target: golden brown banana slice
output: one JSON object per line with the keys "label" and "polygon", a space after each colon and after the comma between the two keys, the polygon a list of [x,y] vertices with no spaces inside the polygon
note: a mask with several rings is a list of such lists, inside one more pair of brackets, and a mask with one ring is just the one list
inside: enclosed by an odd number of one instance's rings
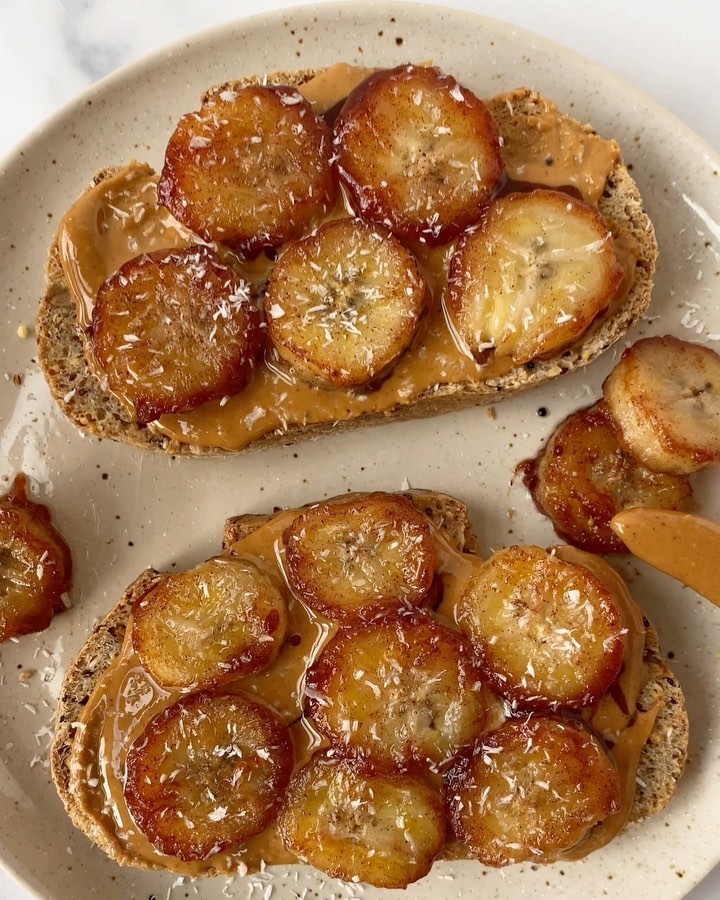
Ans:
{"label": "golden brown banana slice", "polygon": [[411,342],[425,308],[426,288],[413,255],[388,233],[354,218],[343,218],[326,223],[313,234],[290,246],[272,270],[264,302],[270,337],[280,356],[303,378],[330,387],[350,388],[364,385],[385,375]]}
{"label": "golden brown banana slice", "polygon": [[681,340],[670,335],[639,340],[624,352],[620,360],[603,384],[604,398],[619,428],[621,441],[638,460],[654,471],[678,474],[689,474],[720,463],[720,356],[708,346]]}
{"label": "golden brown banana slice", "polygon": [[604,693],[619,673],[624,653],[624,623],[610,591],[596,576],[583,567],[562,561],[538,546],[513,546],[494,553],[473,577],[458,606],[457,616],[460,627],[470,640],[486,680],[497,693],[523,707],[545,709],[585,707]]}
{"label": "golden brown banana slice", "polygon": [[444,842],[446,826],[442,803],[439,797],[420,777],[384,770],[359,759],[344,759],[331,753],[319,752],[294,776],[278,820],[285,846],[300,858],[333,877],[348,881],[355,880],[385,888],[402,888],[426,874]]}
{"label": "golden brown banana slice", "polygon": [[526,483],[538,508],[550,517],[558,536],[592,553],[625,552],[625,545],[609,526],[611,518],[621,510],[636,506],[681,510],[686,509],[693,492],[687,476],[662,474],[651,471],[620,447],[614,423],[605,403],[601,402],[591,407],[574,413],[559,425],[526,474]]}
{"label": "golden brown banana slice", "polygon": [[470,750],[463,752],[446,775],[446,808],[455,834],[484,865],[499,867],[528,860],[539,863],[555,861],[563,851],[578,843],[593,826],[620,809],[620,782],[612,761],[598,739],[579,723],[556,718],[533,716],[509,721],[499,729],[485,736]]}
{"label": "golden brown banana slice", "polygon": [[326,646],[307,672],[305,712],[338,749],[368,758],[378,763],[406,766],[414,761],[440,765],[481,733],[485,725],[487,707],[478,671],[471,659],[469,646],[463,637],[426,614],[414,613],[391,613],[361,628],[341,630]]}
{"label": "golden brown banana slice", "polygon": [[384,611],[426,604],[431,597],[437,559],[437,552],[428,521],[409,500],[395,495],[376,493],[362,499],[314,506],[294,520],[283,536],[287,575],[291,586],[309,606],[326,617],[345,624],[354,624],[371,619]]}
{"label": "golden brown banana slice", "polygon": [[237,393],[245,386],[262,345],[261,317],[251,298],[249,286],[209,248],[195,244],[189,248],[144,254],[126,263],[100,287],[92,315],[92,329],[95,360],[104,373],[110,390],[133,404],[139,423],[151,422],[162,414],[190,409],[206,401]]}
{"label": "golden brown banana slice", "polygon": [[498,187],[503,171],[498,127],[485,105],[469,90],[437,68],[403,65],[371,75],[351,94],[336,121],[334,130],[338,172],[349,193],[354,208],[362,217],[390,228],[398,236],[419,240],[433,245],[448,242],[481,217],[482,210]]}
{"label": "golden brown banana slice", "polygon": [[329,128],[294,87],[250,85],[236,91],[227,89],[209,94],[199,111],[182,116],[168,144],[158,188],[158,200],[182,223],[207,240],[223,243],[252,256],[302,234],[312,223],[327,212],[334,203],[336,188],[330,165],[331,139]]}
{"label": "golden brown banana slice", "polygon": [[483,362],[493,351],[520,364],[556,350],[579,336],[609,303],[623,276],[608,223],[594,207],[559,191],[539,189],[530,192],[509,194],[491,204],[480,224],[462,237],[451,260],[446,302],[459,337],[478,360]]}
{"label": "golden brown banana slice", "polygon": [[204,687],[220,684],[261,671],[276,658],[285,637],[288,616],[285,599],[273,582],[252,561],[241,558],[218,557],[202,563],[189,571],[167,575],[158,585],[133,605],[133,646],[145,668],[160,686],[177,688]]}
{"label": "golden brown banana slice", "polygon": [[0,498],[0,642],[47,628],[54,615],[65,608],[62,597],[71,588],[72,566],[70,551],[64,540],[53,526],[50,511],[46,506],[31,501],[27,494],[27,477],[20,472],[15,478],[9,491]]}
{"label": "golden brown banana slice", "polygon": [[204,859],[213,853],[236,846],[264,829],[273,817],[290,779],[293,763],[292,744],[287,730],[274,713],[239,693],[217,693],[205,691],[186,696],[151,719],[144,732],[132,745],[127,755],[125,801],[137,825],[154,846],[163,853],[185,860]]}

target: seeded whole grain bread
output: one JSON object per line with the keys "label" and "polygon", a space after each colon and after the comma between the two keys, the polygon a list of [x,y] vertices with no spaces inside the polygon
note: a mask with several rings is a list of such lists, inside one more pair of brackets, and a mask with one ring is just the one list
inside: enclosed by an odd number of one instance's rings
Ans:
{"label": "seeded whole grain bread", "polygon": [[[589,364],[622,337],[644,312],[650,302],[657,247],[651,222],[643,210],[640,194],[625,165],[619,160],[610,173],[598,205],[601,213],[634,244],[638,253],[634,282],[620,307],[598,318],[579,343],[549,357],[512,368],[504,374],[475,383],[448,384],[426,391],[410,402],[402,402],[385,412],[367,412],[344,421],[289,426],[286,431],[265,433],[242,449],[250,451],[269,445],[287,445],[335,431],[352,429],[362,425],[432,416],[470,406],[492,403]],[[52,243],[46,268],[47,287],[40,303],[36,325],[39,359],[53,397],[67,417],[79,428],[103,437],[173,454],[196,455],[238,452],[177,442],[133,421],[119,401],[105,391],[86,366],[74,300],[67,287],[59,261],[57,241]],[[512,103],[487,101],[503,135],[508,132],[519,117],[533,117],[545,105],[542,97],[534,92],[520,88],[512,94]],[[314,77],[321,69],[305,69],[293,72],[277,72],[266,77],[268,82],[298,86]],[[250,77],[211,88],[209,93],[259,82],[259,77]],[[94,176],[95,185],[117,170],[103,169]]]}
{"label": "seeded whole grain bread", "polygon": [[[78,722],[98,680],[121,650],[132,604],[163,579],[164,574],[148,568],[129,586],[116,606],[97,624],[65,674],[55,718],[55,735],[51,751],[52,774],[58,793],[73,824],[119,864],[148,868],[147,864],[124,851],[120,843],[110,841],[94,817],[70,791],[70,753]],[[645,658],[650,677],[639,698],[639,709],[650,709],[660,698],[664,701],[649,738],[643,749],[638,768],[636,794],[626,827],[639,823],[664,808],[674,793],[685,764],[688,741],[688,723],[682,690],[660,655],[657,634],[650,623],[644,619],[646,629]],[[431,521],[446,540],[458,551],[477,553],[479,548],[470,524],[466,505],[452,496],[432,491],[415,490],[404,493]],[[226,520],[223,537],[223,550],[231,552],[231,545],[252,533],[271,519],[272,515],[246,514]],[[352,493],[330,499],[343,500],[367,496],[361,493]]]}

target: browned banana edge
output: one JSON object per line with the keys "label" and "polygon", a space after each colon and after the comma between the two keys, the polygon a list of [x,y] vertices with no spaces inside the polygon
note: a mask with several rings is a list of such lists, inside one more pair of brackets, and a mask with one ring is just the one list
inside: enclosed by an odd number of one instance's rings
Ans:
{"label": "browned banana edge", "polygon": [[[52,773],[58,792],[73,823],[112,858],[121,864],[149,868],[147,864],[117,850],[116,844],[108,841],[100,825],[69,790],[70,772],[68,762],[77,723],[96,683],[121,649],[133,600],[143,595],[165,575],[148,568],[128,588],[117,605],[96,626],[66,672],[56,713],[55,736],[51,751]],[[648,709],[661,697],[664,702],[642,753],[638,770],[636,795],[629,817],[629,824],[637,823],[663,809],[672,796],[685,764],[688,740],[688,724],[682,691],[660,656],[656,632],[645,618],[646,633],[645,658],[650,670],[650,678],[639,699],[639,708]],[[447,495],[431,491],[414,490],[404,493],[430,519],[443,537],[456,549],[467,552],[478,552],[477,541],[471,529],[465,503]],[[222,546],[225,550],[270,520],[272,515],[247,514],[229,518],[225,524]],[[337,501],[368,496],[360,492],[331,498]]]}
{"label": "browned banana edge", "polygon": [[[516,366],[504,374],[478,383],[454,383],[425,391],[409,404],[399,404],[385,412],[362,413],[346,421],[289,426],[287,431],[266,433],[242,449],[253,450],[269,445],[288,445],[327,433],[380,422],[428,417],[469,406],[493,403],[513,393],[538,385],[588,364],[621,338],[645,311],[650,301],[657,247],[651,222],[643,210],[639,192],[624,163],[618,161],[608,178],[598,207],[604,216],[629,233],[639,249],[634,282],[621,307],[608,316],[600,316],[579,343],[546,359],[535,360],[531,366]],[[74,299],[69,292],[59,262],[57,240],[52,243],[46,268],[47,286],[36,319],[39,360],[55,401],[75,425],[96,435],[172,454],[199,455],[238,452],[183,443],[162,436],[135,422],[118,400],[106,392],[86,366]],[[537,93],[521,88],[513,98],[513,115],[533,115],[542,107],[542,98]],[[267,77],[270,82],[300,85],[322,70],[307,69],[294,72],[276,72]],[[505,118],[511,115],[504,102],[491,106],[502,133]],[[236,87],[262,80],[255,76],[214,88]],[[109,168],[97,172],[92,183],[96,184],[117,170]]]}

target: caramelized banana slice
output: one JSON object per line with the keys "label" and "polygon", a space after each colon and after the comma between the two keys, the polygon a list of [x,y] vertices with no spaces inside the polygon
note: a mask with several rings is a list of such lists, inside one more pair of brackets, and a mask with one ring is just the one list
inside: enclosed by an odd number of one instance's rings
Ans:
{"label": "caramelized banana slice", "polygon": [[338,173],[349,192],[353,206],[363,218],[385,225],[400,237],[418,239],[432,245],[446,243],[479,219],[482,209],[498,187],[503,170],[498,127],[484,104],[474,94],[437,68],[403,65],[371,75],[350,95],[334,125]]}
{"label": "caramelized banana slice", "polygon": [[147,253],[125,263],[118,272],[101,285],[91,317],[95,359],[106,376],[110,390],[128,400],[134,406],[138,422],[147,423],[166,413],[191,409],[208,400],[239,392],[245,386],[261,346],[260,314],[250,298],[249,287],[210,249],[196,244],[186,249]]}
{"label": "caramelized banana slice", "polygon": [[213,853],[236,846],[264,829],[271,820],[289,782],[293,763],[292,744],[286,728],[273,713],[239,693],[200,692],[186,696],[151,719],[143,734],[131,745],[127,758],[124,798],[139,828],[159,851],[186,861],[204,859]]}
{"label": "caramelized banana slice", "polygon": [[283,535],[287,575],[291,586],[309,606],[326,617],[345,624],[355,624],[366,621],[387,610],[421,605],[430,599],[437,559],[436,549],[428,521],[408,499],[394,495],[376,493],[363,499],[315,506],[297,517]]}
{"label": "caramelized banana slice", "polygon": [[668,336],[641,339],[624,352],[620,360],[603,384],[604,396],[613,417],[619,426],[621,441],[638,460],[654,471],[678,474],[689,474],[720,463],[720,356],[709,347]]}
{"label": "caramelized banana slice", "polygon": [[16,476],[8,493],[0,498],[0,642],[47,628],[54,614],[65,609],[62,597],[71,587],[72,566],[69,548],[54,526],[47,506],[32,502],[27,495],[27,477],[21,473]]}
{"label": "caramelized banana slice", "polygon": [[328,222],[314,234],[292,245],[284,254],[271,273],[265,301],[270,336],[281,357],[306,379],[335,387],[357,387],[383,376],[410,344],[425,306],[426,288],[412,254],[390,235],[357,219],[347,218]]}
{"label": "caramelized banana slice", "polygon": [[590,828],[620,809],[620,782],[612,762],[598,740],[579,723],[558,719],[534,716],[509,721],[498,730],[485,736],[455,762],[446,777],[446,808],[455,834],[484,865],[499,867],[528,860],[539,863],[552,861],[583,838]]}
{"label": "caramelized banana slice", "polygon": [[435,792],[419,777],[379,769],[361,760],[339,758],[331,753],[319,752],[293,777],[284,806],[279,815],[279,827],[285,846],[300,858],[331,876],[348,881],[355,880],[385,888],[402,888],[426,874],[444,842],[446,825],[441,801]]}
{"label": "caramelized banana slice", "polygon": [[133,646],[145,668],[160,686],[179,688],[202,687],[220,684],[261,671],[275,659],[284,640],[288,616],[284,597],[267,576],[252,562],[246,559],[218,557],[202,563],[190,571],[168,575],[152,590],[133,605]]}
{"label": "caramelized banana slice", "polygon": [[478,673],[470,658],[470,648],[462,636],[427,615],[416,613],[390,613],[381,619],[356,630],[341,630],[327,645],[307,673],[305,711],[336,747],[381,763],[405,766],[414,761],[441,764],[481,733],[486,722],[486,705]]}
{"label": "caramelized banana slice", "polygon": [[451,260],[446,301],[458,335],[477,359],[482,362],[494,351],[520,364],[556,350],[579,336],[608,305],[622,278],[623,270],[618,261],[609,227],[600,213],[593,206],[559,191],[535,190],[528,193],[509,194],[491,205],[477,229],[472,229],[461,239]]}
{"label": "caramelized banana slice", "polygon": [[610,521],[617,512],[635,506],[682,510],[686,508],[692,495],[692,488],[686,476],[654,473],[620,448],[614,424],[605,404],[601,402],[571,415],[559,425],[539,455],[526,483],[538,508],[552,519],[553,525],[559,536],[589,552],[600,553],[624,552],[626,547],[610,528]]}
{"label": "caramelized banana slice", "polygon": [[225,243],[251,256],[298,236],[331,207],[337,193],[330,166],[331,138],[327,124],[314,114],[308,101],[293,87],[250,85],[236,91],[226,89],[206,97],[200,110],[182,117],[169,141],[158,187],[158,198],[178,220],[205,239]]}
{"label": "caramelized banana slice", "polygon": [[469,638],[487,681],[497,693],[524,707],[538,708],[579,707],[588,705],[604,693],[619,673],[624,654],[623,621],[610,591],[595,575],[583,567],[564,562],[541,548],[513,546],[497,552],[476,572],[460,602],[457,611],[458,624]]}

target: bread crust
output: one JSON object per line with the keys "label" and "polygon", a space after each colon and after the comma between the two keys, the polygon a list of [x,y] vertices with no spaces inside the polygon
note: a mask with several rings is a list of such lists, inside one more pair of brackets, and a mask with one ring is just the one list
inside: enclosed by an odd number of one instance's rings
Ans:
{"label": "bread crust", "polygon": [[[532,364],[516,366],[501,375],[475,383],[454,383],[425,391],[410,403],[400,403],[385,412],[365,412],[344,421],[288,426],[287,431],[266,433],[239,450],[197,446],[173,440],[136,423],[119,401],[105,391],[86,366],[74,301],[66,285],[58,256],[57,240],[51,246],[46,270],[47,286],[39,306],[36,328],[40,363],[56,403],[76,426],[95,435],[170,454],[201,455],[252,451],[274,445],[289,445],[329,433],[389,421],[430,417],[466,407],[494,403],[510,395],[539,385],[590,363],[621,338],[646,310],[650,301],[657,248],[652,225],[643,209],[639,192],[625,165],[619,159],[608,177],[598,208],[605,218],[626,233],[639,250],[634,281],[621,306],[596,320],[580,343]],[[510,116],[536,116],[547,102],[537,93],[521,88],[513,93],[512,114],[504,102],[493,105],[492,111],[502,131]],[[272,82],[300,86],[322,70],[306,69],[293,72],[275,72],[266,78]],[[264,80],[256,76],[214,86],[204,96]],[[105,169],[94,175],[93,186],[112,174],[116,169]]]}
{"label": "bread crust", "polygon": [[[133,601],[146,593],[163,578],[164,574],[148,568],[129,586],[116,606],[97,624],[65,674],[56,714],[55,735],[51,751],[52,774],[58,792],[73,823],[112,858],[121,864],[150,868],[123,851],[119,844],[110,841],[91,814],[81,806],[69,789],[70,778],[69,757],[77,723],[96,683],[121,650]],[[638,699],[639,710],[649,709],[660,699],[663,703],[641,756],[637,776],[637,790],[626,827],[636,824],[664,808],[674,793],[685,764],[688,740],[688,723],[682,691],[659,653],[657,634],[646,618],[645,661],[650,676]],[[402,494],[430,519],[441,535],[459,552],[478,552],[477,541],[472,531],[466,505],[456,498],[435,491],[413,490]],[[275,515],[276,511],[267,515],[249,514],[236,516],[226,520],[223,536],[223,550],[232,552],[231,545],[257,530]],[[332,498],[325,502],[366,497],[366,493],[351,493]]]}

